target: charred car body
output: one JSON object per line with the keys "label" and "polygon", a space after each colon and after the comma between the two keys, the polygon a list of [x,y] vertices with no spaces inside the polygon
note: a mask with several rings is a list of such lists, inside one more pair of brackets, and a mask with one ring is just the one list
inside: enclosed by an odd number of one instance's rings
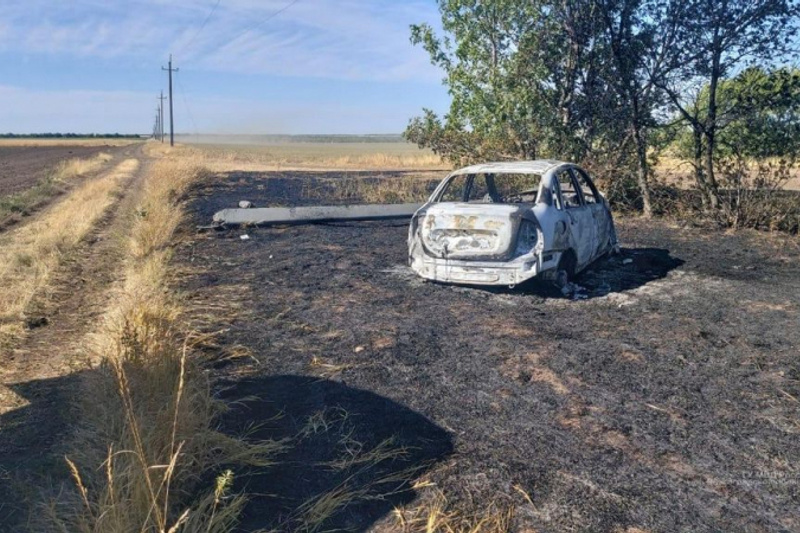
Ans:
{"label": "charred car body", "polygon": [[473,165],[454,172],[442,181],[425,204],[413,216],[409,231],[409,260],[411,268],[423,278],[443,282],[476,285],[515,285],[534,277],[553,280],[561,286],[599,257],[617,248],[617,237],[608,203],[585,171],[574,164],[550,160]]}

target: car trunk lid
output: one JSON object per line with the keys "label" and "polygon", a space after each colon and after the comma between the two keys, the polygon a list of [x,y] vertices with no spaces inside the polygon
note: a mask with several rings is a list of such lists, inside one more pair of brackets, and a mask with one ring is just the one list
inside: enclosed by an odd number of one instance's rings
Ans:
{"label": "car trunk lid", "polygon": [[429,207],[421,226],[421,237],[427,251],[435,257],[457,259],[503,259],[511,252],[520,217],[520,207],[514,205],[496,204],[439,203]]}

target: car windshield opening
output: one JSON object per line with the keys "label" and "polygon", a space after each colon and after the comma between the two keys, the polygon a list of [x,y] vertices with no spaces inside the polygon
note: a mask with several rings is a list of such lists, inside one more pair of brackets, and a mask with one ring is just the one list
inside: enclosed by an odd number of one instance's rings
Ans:
{"label": "car windshield opening", "polygon": [[496,203],[503,204],[534,203],[537,198],[542,175],[531,173],[503,173],[493,174],[487,173],[485,174],[467,174],[454,176],[445,187],[439,198],[438,202]]}

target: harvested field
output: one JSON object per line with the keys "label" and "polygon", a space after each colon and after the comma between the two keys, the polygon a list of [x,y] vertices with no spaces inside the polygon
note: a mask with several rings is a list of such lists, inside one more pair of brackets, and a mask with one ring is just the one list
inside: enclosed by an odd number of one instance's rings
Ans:
{"label": "harvested field", "polygon": [[[175,254],[176,276],[197,321],[210,331],[224,329],[212,351],[227,358],[217,366],[220,387],[228,399],[248,398],[227,415],[225,425],[231,431],[251,426],[254,438],[298,438],[276,465],[240,478],[252,496],[241,528],[247,531],[320,523],[327,529],[398,531],[390,511],[436,489],[445,494],[452,508],[469,514],[487,509],[513,509],[513,531],[799,531],[800,449],[800,328],[800,240],[750,231],[730,233],[637,219],[617,220],[623,254],[594,265],[577,281],[587,288],[587,300],[569,300],[536,283],[506,291],[422,283],[406,266],[406,224],[378,222],[271,228],[244,228],[195,234],[194,225],[209,224],[212,212],[246,198],[260,205],[316,202],[302,195],[304,186],[327,176],[295,174],[234,175],[210,180],[193,189],[185,240]],[[413,487],[402,479],[423,478]]]}
{"label": "harvested field", "polygon": [[188,156],[212,170],[221,172],[232,171],[275,171],[291,169],[318,170],[373,170],[448,169],[452,166],[430,151],[405,142],[276,142],[253,144],[187,144],[179,147],[179,154]]}
{"label": "harvested field", "polygon": [[103,170],[129,157],[137,151],[135,146],[120,147],[72,145],[64,143],[57,146],[10,146],[0,143],[0,231],[14,225],[48,205],[56,198],[88,178],[95,177]]}
{"label": "harvested field", "polygon": [[110,149],[105,146],[6,146],[0,143],[0,197],[11,194],[17,193],[34,186],[38,182],[46,177],[48,172],[61,162],[73,158],[88,158]]}

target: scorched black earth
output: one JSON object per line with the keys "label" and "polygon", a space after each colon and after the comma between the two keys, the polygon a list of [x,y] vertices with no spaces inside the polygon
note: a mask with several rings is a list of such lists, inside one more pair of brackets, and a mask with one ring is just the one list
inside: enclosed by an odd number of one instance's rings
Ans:
{"label": "scorched black earth", "polygon": [[[279,466],[246,476],[250,491],[260,494],[250,502],[242,529],[278,528],[300,519],[297,507],[343,482],[328,467],[343,435],[350,435],[369,451],[388,439],[412,452],[387,458],[354,480],[365,501],[337,510],[327,522],[331,528],[388,530],[391,507],[408,503],[415,494],[390,474],[409,471],[435,483],[455,508],[475,512],[493,505],[514,507],[514,531],[584,531],[800,531],[800,377],[798,303],[800,299],[800,246],[797,239],[752,232],[731,233],[628,218],[617,221],[623,253],[592,267],[579,280],[585,299],[570,299],[536,284],[514,290],[490,290],[423,283],[406,268],[406,224],[377,222],[269,228],[240,228],[194,234],[193,225],[208,225],[218,195],[270,205],[264,193],[289,178],[265,174],[239,178],[214,177],[193,192],[186,240],[175,254],[183,289],[207,328],[228,328],[219,341],[223,354],[245,354],[215,368],[227,398],[257,395],[261,400],[235,408],[223,423],[233,430],[264,422],[258,437],[301,435]],[[396,489],[394,498],[371,506],[369,496]],[[308,439],[309,427],[329,432],[320,444]]]}

